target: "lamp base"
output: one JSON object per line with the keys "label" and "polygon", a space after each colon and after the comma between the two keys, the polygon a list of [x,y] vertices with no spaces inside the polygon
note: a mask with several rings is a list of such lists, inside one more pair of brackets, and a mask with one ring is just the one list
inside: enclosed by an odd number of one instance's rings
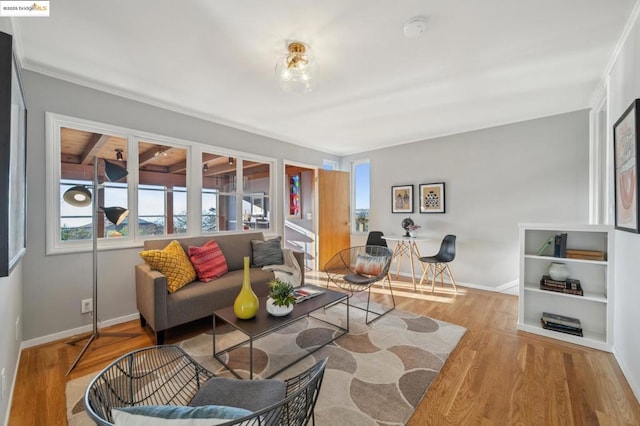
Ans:
{"label": "lamp base", "polygon": [[82,340],[89,339],[64,376],[68,376],[71,372],[77,365],[84,355],[91,344],[100,337],[133,337],[140,336],[140,333],[116,333],[102,332],[98,330],[95,330],[89,334],[75,338],[67,342],[67,344],[74,345]]}

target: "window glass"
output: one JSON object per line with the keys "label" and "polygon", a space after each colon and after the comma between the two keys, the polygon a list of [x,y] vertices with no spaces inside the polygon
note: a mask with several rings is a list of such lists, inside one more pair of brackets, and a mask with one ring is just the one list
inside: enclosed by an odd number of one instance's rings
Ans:
{"label": "window glass", "polygon": [[264,229],[269,229],[270,225],[270,187],[271,179],[269,163],[246,160],[242,160],[243,184],[242,210],[243,226],[243,230]]}
{"label": "window glass", "polygon": [[140,235],[164,235],[183,234],[187,233],[186,171],[188,167],[187,154],[187,149],[148,141],[139,141],[138,148],[139,184],[138,189],[138,229]]}
{"label": "window glass", "polygon": [[354,218],[353,222],[355,226],[354,229],[355,232],[369,232],[370,194],[370,163],[367,161],[353,163],[353,178]]}
{"label": "window glass", "polygon": [[[109,125],[47,113],[46,118],[47,150],[49,157],[61,160],[47,163],[47,204],[53,207],[47,210],[46,227],[47,232],[46,247],[47,254],[87,249],[94,234],[99,238],[112,240],[100,242],[100,247],[126,247],[152,236],[181,235],[196,235],[202,233],[230,232],[257,229],[270,230],[270,218],[273,213],[271,200],[273,160],[249,158],[243,154],[216,153],[213,146],[150,135]],[[202,172],[202,187],[199,179],[186,179],[196,170],[190,162],[194,155],[193,150],[197,151]],[[94,159],[97,159],[98,183],[94,192]],[[98,207],[95,227],[93,223],[93,199]],[[128,207],[136,204],[136,209],[129,212]],[[125,172],[138,171],[128,176]],[[124,171],[119,177],[117,171]],[[189,182],[196,188],[188,187]]]}
{"label": "window glass", "polygon": [[237,182],[237,158],[205,152],[202,156],[202,171],[203,175],[202,194],[202,232],[207,233],[225,231],[233,231],[238,229],[237,218],[236,192]]}
{"label": "window glass", "polygon": [[[127,189],[127,176],[123,177],[116,182],[110,182],[105,171],[105,161],[126,169],[127,147],[127,138],[96,132],[92,132],[65,127],[60,127],[60,151],[61,155],[59,189],[59,208],[60,230],[59,237],[61,241],[72,241],[93,238],[92,209],[92,202],[94,195],[94,162],[98,163],[98,206],[128,208]],[[98,213],[98,238],[127,236],[127,219],[117,225],[111,223],[106,217],[104,212],[101,208]]]}

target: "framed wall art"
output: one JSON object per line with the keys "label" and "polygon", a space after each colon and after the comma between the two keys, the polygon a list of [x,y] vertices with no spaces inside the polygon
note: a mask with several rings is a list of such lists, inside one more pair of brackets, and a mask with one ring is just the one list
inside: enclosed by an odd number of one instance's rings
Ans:
{"label": "framed wall art", "polygon": [[401,186],[392,186],[392,213],[413,213],[414,210],[413,205],[413,185],[403,185]]}
{"label": "framed wall art", "polygon": [[419,184],[420,209],[420,213],[445,213],[445,182],[440,182],[439,183],[435,183]]}
{"label": "framed wall art", "polygon": [[12,49],[12,35],[0,33],[0,190],[0,276],[8,276],[11,271],[17,264],[26,251],[26,107],[19,72]]}
{"label": "framed wall art", "polygon": [[614,169],[615,203],[615,229],[635,233],[639,233],[638,218],[638,212],[640,207],[638,189],[638,146],[639,142],[637,127],[640,116],[639,112],[640,100],[636,98],[613,126],[614,136]]}
{"label": "framed wall art", "polygon": [[299,173],[288,176],[289,186],[289,208],[288,217],[291,219],[302,219],[301,198],[301,175],[302,174]]}

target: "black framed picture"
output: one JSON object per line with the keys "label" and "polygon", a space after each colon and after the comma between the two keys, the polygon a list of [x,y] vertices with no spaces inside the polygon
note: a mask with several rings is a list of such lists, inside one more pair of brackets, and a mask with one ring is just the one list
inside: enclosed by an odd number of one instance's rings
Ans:
{"label": "black framed picture", "polygon": [[8,276],[11,271],[17,264],[26,251],[26,108],[19,71],[13,52],[11,35],[0,32],[0,153],[0,220],[0,276]]}
{"label": "black framed picture", "polygon": [[400,186],[392,186],[392,213],[413,213],[413,185],[402,185]]}
{"label": "black framed picture", "polygon": [[615,198],[615,229],[635,233],[639,233],[638,218],[638,212],[640,208],[638,189],[639,180],[637,170],[639,141],[637,127],[640,116],[640,99],[635,99],[613,126],[614,136],[614,176]]}
{"label": "black framed picture", "polygon": [[440,182],[436,183],[419,184],[420,208],[420,213],[445,213],[445,182]]}

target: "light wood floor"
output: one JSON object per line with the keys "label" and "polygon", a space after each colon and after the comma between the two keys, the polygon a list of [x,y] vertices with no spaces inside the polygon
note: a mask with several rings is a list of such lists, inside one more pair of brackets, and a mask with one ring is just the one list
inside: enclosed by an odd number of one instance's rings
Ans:
{"label": "light wood floor", "polygon": [[[462,288],[457,295],[449,287],[436,287],[435,293],[426,290],[414,292],[410,283],[394,281],[394,288],[399,308],[464,326],[468,330],[407,425],[437,425],[640,425],[640,407],[612,354],[516,331],[517,297]],[[153,336],[149,329],[141,329],[137,320],[112,327],[107,331],[142,333],[137,337],[128,339],[108,337],[99,338],[68,378],[64,374],[82,346],[71,346],[62,341],[27,349],[22,352],[9,422],[10,426],[35,425],[66,425],[65,382],[99,370],[116,357],[132,350],[154,344]],[[173,343],[204,331],[210,326],[210,321],[205,320],[168,331],[165,343]],[[386,301],[384,292],[378,289],[375,296],[381,302]]]}

